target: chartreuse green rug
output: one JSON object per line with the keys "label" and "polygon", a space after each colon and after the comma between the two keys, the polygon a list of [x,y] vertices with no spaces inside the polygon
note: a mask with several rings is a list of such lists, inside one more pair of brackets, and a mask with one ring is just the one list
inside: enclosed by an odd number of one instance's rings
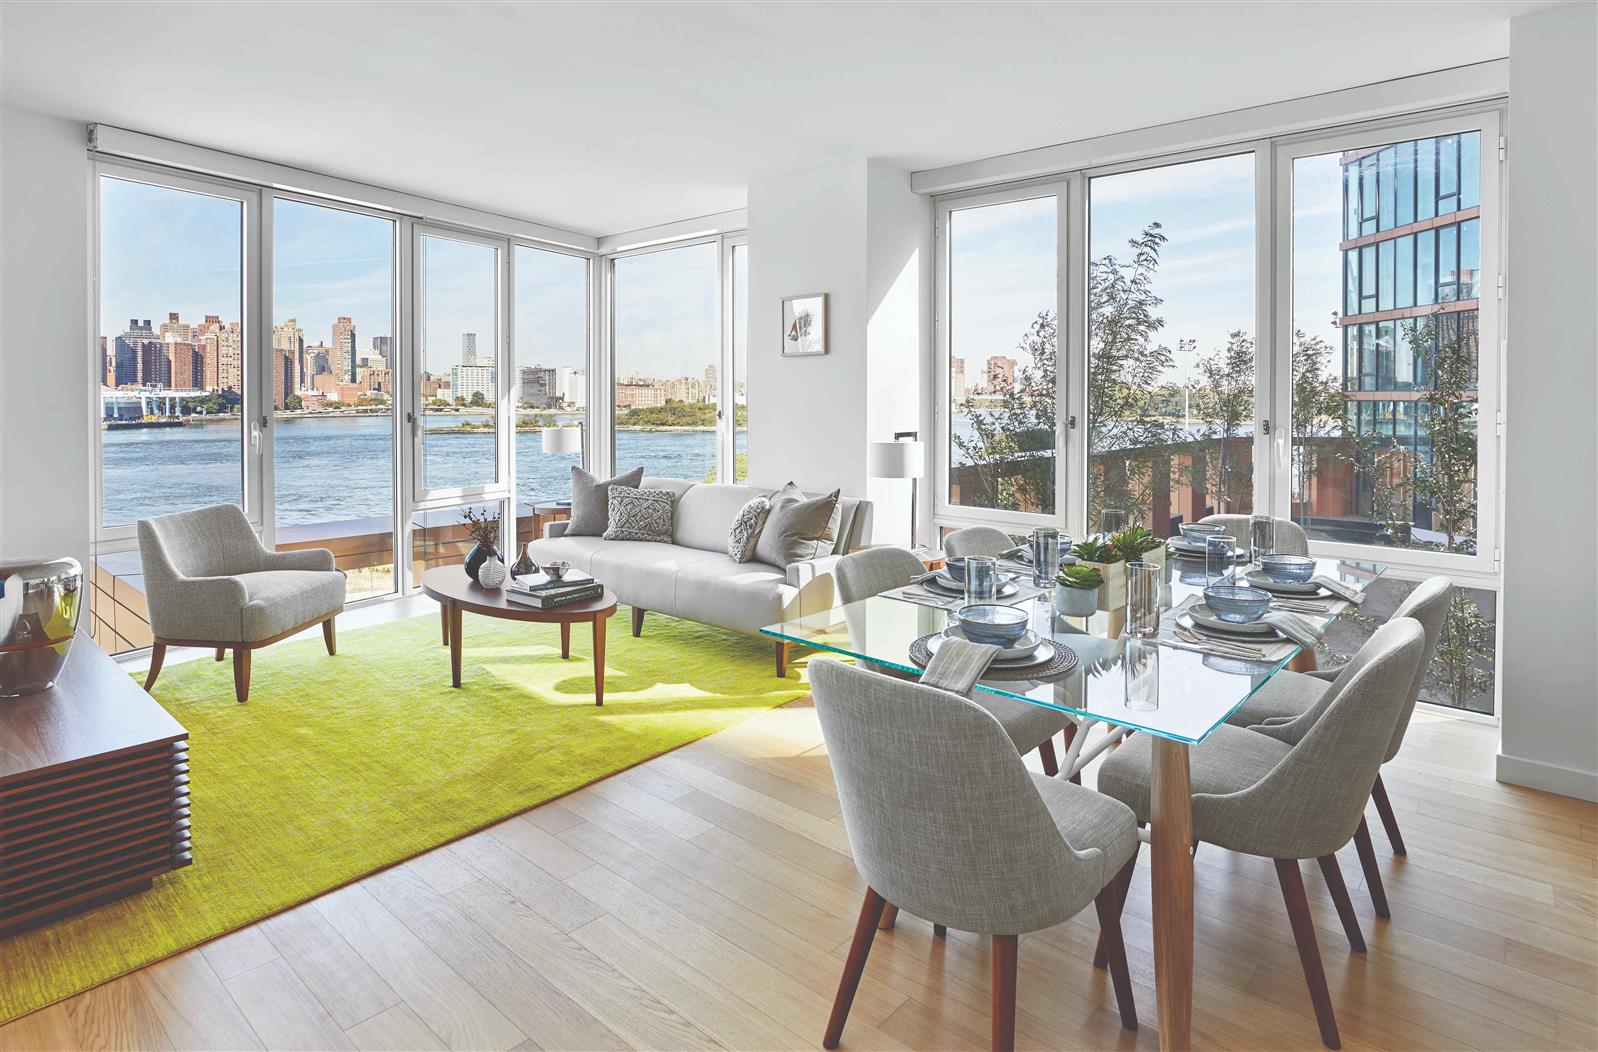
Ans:
{"label": "chartreuse green rug", "polygon": [[0,942],[0,1022],[11,1019],[323,893],[805,694],[802,661],[782,681],[774,677],[771,643],[652,613],[642,638],[630,637],[625,607],[609,623],[605,705],[593,705],[590,632],[574,625],[570,661],[559,658],[559,628],[464,615],[463,688],[452,689],[437,615],[342,633],[336,658],[327,656],[319,632],[256,652],[248,703],[234,702],[230,663],[202,659],[167,667],[153,694],[189,731],[194,864],[157,880],[152,890]]}

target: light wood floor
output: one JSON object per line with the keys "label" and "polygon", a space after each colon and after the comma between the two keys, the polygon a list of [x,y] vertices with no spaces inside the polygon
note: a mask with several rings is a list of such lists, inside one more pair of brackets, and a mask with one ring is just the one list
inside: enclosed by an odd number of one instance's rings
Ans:
{"label": "light wood floor", "polygon": [[[863,889],[854,871],[813,709],[801,700],[290,911],[0,1028],[0,1048],[560,1049],[817,1048]],[[1370,945],[1367,956],[1350,954],[1317,866],[1303,867],[1346,1049],[1590,1049],[1598,1046],[1598,891],[1595,887],[1598,807],[1493,781],[1494,729],[1422,713],[1386,778],[1411,854],[1395,861],[1371,814],[1394,916],[1376,922],[1351,848],[1342,864]],[[1272,865],[1205,846],[1198,854],[1194,1043],[1209,1048],[1320,1048]],[[844,1048],[985,1048],[988,1034],[988,965],[985,941],[958,933],[935,941],[928,924],[903,915],[895,931],[878,936],[844,1038]],[[1096,929],[1091,914],[1021,941],[1018,1041],[1024,1048],[1156,1048],[1147,864],[1138,868],[1124,923],[1143,1028],[1135,1035],[1120,1030],[1107,975],[1090,967]]]}

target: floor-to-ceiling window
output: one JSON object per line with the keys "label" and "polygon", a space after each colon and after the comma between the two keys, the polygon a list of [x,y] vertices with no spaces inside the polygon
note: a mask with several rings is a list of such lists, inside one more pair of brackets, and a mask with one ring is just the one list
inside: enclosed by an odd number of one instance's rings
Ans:
{"label": "floor-to-ceiling window", "polygon": [[416,234],[417,357],[416,380],[424,424],[419,433],[419,496],[440,491],[458,491],[494,485],[501,479],[499,423],[501,264],[503,249],[500,243],[457,232],[428,231]]}
{"label": "floor-to-ceiling window", "polygon": [[1169,536],[1176,524],[1214,513],[1247,513],[1254,506],[1255,371],[1254,154],[1246,153],[1093,177],[1088,181],[1089,221],[1087,376],[1087,526],[1138,524]]}
{"label": "floor-to-ceiling window", "polygon": [[642,465],[646,476],[708,481],[716,479],[718,464],[718,406],[722,363],[719,303],[719,248],[715,240],[617,257],[612,263],[611,286],[614,465],[621,472]]}
{"label": "floor-to-ceiling window", "polygon": [[391,218],[280,197],[273,202],[272,330],[270,352],[273,371],[273,539],[278,549],[330,548],[347,576],[347,594],[352,600],[394,591],[396,224]]}
{"label": "floor-to-ceiling window", "polygon": [[946,341],[944,385],[950,423],[945,437],[947,464],[944,500],[947,506],[1051,516],[1057,511],[1057,392],[1059,197],[1043,190],[1023,192],[1017,199],[974,198],[948,210],[946,222],[948,311],[941,334]]}
{"label": "floor-to-ceiling window", "polygon": [[[1169,536],[1179,523],[1216,513],[1271,512],[1302,524],[1315,552],[1388,565],[1367,609],[1344,619],[1322,648],[1325,663],[1342,661],[1421,578],[1441,571],[1459,585],[1423,696],[1427,701],[1473,712],[1493,712],[1497,555],[1499,312],[1498,111],[1491,108],[1244,144],[1235,148],[1082,169],[1011,187],[953,191],[939,200],[937,317],[941,355],[937,448],[944,489],[936,514],[944,528],[984,521],[1014,530],[1044,520],[1076,533],[1129,522]],[[1060,281],[1048,350],[1058,384],[1019,382],[1028,354],[1009,352],[971,322],[1026,288],[1051,291]],[[1026,493],[1057,483],[1051,511],[1031,517],[1002,482],[1046,456],[1059,463]],[[1065,210],[1056,235],[1046,217],[1034,216],[1031,247],[1021,236],[1023,209],[1042,200]],[[985,260],[979,250],[1007,232],[1005,248]],[[967,496],[966,478],[981,482],[980,497]],[[1044,447],[1058,433],[1062,456]]]}
{"label": "floor-to-ceiling window", "polygon": [[100,643],[113,652],[149,645],[151,632],[140,593],[142,576],[133,538],[137,520],[217,504],[238,504],[257,522],[260,516],[258,463],[247,453],[260,438],[260,422],[245,401],[255,397],[243,351],[254,321],[246,316],[252,267],[246,248],[252,237],[256,194],[201,180],[131,170],[103,171],[98,180],[99,253],[97,367],[99,461],[92,629]]}
{"label": "floor-to-ceiling window", "polygon": [[733,431],[734,481],[742,483],[747,479],[748,441],[748,413],[747,384],[748,340],[748,243],[741,240],[729,245],[731,256],[730,332],[728,336],[731,347],[731,399],[733,407]]}

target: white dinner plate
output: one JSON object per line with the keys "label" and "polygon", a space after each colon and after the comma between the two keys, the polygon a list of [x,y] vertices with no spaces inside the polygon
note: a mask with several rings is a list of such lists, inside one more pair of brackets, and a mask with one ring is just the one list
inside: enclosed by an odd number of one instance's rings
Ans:
{"label": "white dinner plate", "polygon": [[1257,640],[1269,640],[1278,638],[1280,634],[1274,626],[1264,622],[1235,623],[1223,621],[1217,617],[1202,603],[1197,603],[1185,609],[1184,613],[1191,626],[1203,631],[1219,635]]}
{"label": "white dinner plate", "polygon": [[[1013,661],[1030,658],[1044,641],[1042,636],[1029,629],[1014,646],[1002,649],[995,657],[995,661]],[[954,624],[945,629],[943,637],[958,638],[970,641],[960,624]],[[929,640],[929,650],[935,651],[941,643],[941,639]]]}
{"label": "white dinner plate", "polygon": [[1325,592],[1321,585],[1313,582],[1301,582],[1297,583],[1276,581],[1263,573],[1257,571],[1246,574],[1247,583],[1251,586],[1276,594],[1289,596],[1316,597],[1331,594]]}
{"label": "white dinner plate", "polygon": [[[965,592],[964,585],[945,577],[940,574],[925,581],[924,586],[936,592],[949,595],[964,596]],[[1011,575],[1000,575],[1002,583],[997,594],[1001,598],[1013,595],[1019,591],[1019,587]]]}

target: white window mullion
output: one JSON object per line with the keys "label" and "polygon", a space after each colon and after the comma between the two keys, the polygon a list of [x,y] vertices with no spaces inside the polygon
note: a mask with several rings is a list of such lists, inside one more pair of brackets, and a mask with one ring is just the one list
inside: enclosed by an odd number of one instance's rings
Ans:
{"label": "white window mullion", "polygon": [[1085,537],[1089,531],[1087,497],[1088,451],[1087,447],[1088,285],[1089,265],[1087,191],[1086,179],[1078,172],[1067,178],[1063,212],[1065,257],[1062,268],[1066,276],[1058,329],[1057,370],[1062,376],[1061,398],[1056,411],[1062,440],[1060,457],[1063,467],[1059,492],[1065,530],[1075,538]]}

